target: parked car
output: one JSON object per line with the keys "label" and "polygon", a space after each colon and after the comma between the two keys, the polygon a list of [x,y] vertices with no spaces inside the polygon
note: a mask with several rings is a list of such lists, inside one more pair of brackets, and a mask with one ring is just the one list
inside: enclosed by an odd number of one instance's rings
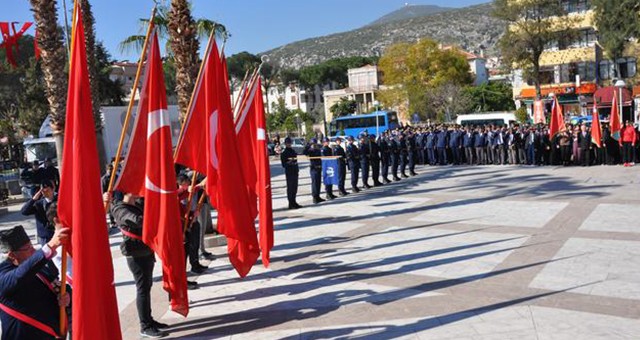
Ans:
{"label": "parked car", "polygon": [[[299,155],[303,154],[306,142],[303,138],[291,138],[292,140],[292,147],[295,152]],[[281,148],[284,149],[284,137],[281,141]]]}

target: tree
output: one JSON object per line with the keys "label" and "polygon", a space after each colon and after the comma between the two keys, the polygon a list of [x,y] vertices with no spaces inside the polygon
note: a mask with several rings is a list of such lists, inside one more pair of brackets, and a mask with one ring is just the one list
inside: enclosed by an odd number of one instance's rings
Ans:
{"label": "tree", "polygon": [[96,93],[93,99],[99,109],[101,105],[114,106],[119,106],[124,105],[123,99],[127,96],[123,89],[122,84],[119,80],[110,80],[111,65],[114,61],[102,43],[103,42],[98,42],[95,49],[96,73],[95,84],[96,82]]}
{"label": "tree", "polygon": [[348,99],[347,97],[342,97],[339,101],[332,105],[329,109],[332,113],[334,118],[345,116],[355,113],[357,109],[357,105],[356,101]]}
{"label": "tree", "polygon": [[507,65],[523,70],[526,78],[532,79],[536,89],[536,97],[541,98],[540,59],[545,49],[549,44],[562,40],[571,40],[577,32],[572,28],[578,20],[578,16],[568,16],[561,2],[557,0],[529,0],[525,1],[495,0],[493,15],[497,18],[503,20],[507,26],[503,35],[498,42],[501,50],[503,59]]}
{"label": "tree", "polygon": [[525,123],[528,122],[529,118],[526,106],[523,105],[518,109],[515,112],[515,116],[517,121],[521,123]]}
{"label": "tree", "polygon": [[46,91],[46,96],[49,103],[53,133],[56,139],[56,147],[58,159],[61,160],[66,107],[67,85],[68,81],[65,71],[67,65],[66,52],[64,47],[62,33],[57,24],[57,5],[56,1],[50,0],[30,0],[36,24],[38,37],[38,45],[41,51],[41,59]]}
{"label": "tree", "polygon": [[28,68],[25,68],[24,74],[20,81],[20,90],[16,97],[17,101],[18,124],[19,128],[37,137],[41,126],[49,113],[49,106],[46,99],[46,94],[45,85],[43,81],[43,73],[39,63],[33,58]]}
{"label": "tree", "polygon": [[467,93],[472,99],[472,109],[479,112],[504,111],[510,111],[515,109],[515,105],[513,99],[512,85],[499,82],[490,82],[476,86],[470,86],[465,89]]}
{"label": "tree", "polygon": [[428,103],[426,114],[426,118],[447,122],[451,122],[460,114],[468,113],[468,112],[472,106],[472,99],[463,86],[452,82],[448,83],[442,84],[425,93],[425,98]]}
{"label": "tree", "polygon": [[[163,6],[158,6],[153,21],[158,33],[159,39],[167,41],[166,51],[173,60],[173,69],[175,69],[175,91],[170,91],[175,93],[182,116],[186,115],[191,95],[197,76],[199,65],[198,49],[200,40],[208,38],[212,32],[218,37],[225,39],[230,36],[225,26],[207,19],[195,19],[191,16],[190,5],[187,0],[172,0],[170,8]],[[143,48],[145,35],[133,35],[126,38],[120,44],[120,50],[125,51],[132,48],[139,51]],[[139,19],[142,31],[146,31],[149,24],[149,19],[143,18]]]}
{"label": "tree", "polygon": [[272,64],[264,62],[260,71],[260,75],[262,80],[262,84],[263,90],[266,95],[266,100],[267,100],[265,104],[266,114],[269,114],[269,91],[273,86],[276,81],[278,81],[279,73],[279,69],[275,67]]}
{"label": "tree", "polygon": [[[102,131],[102,122],[100,110],[101,104],[101,96],[99,76],[99,67],[97,59],[97,55],[95,35],[95,21],[92,13],[91,6],[88,0],[79,0],[78,3],[82,12],[82,16],[85,35],[85,41],[87,60],[87,64],[89,75],[89,79],[91,90],[94,121],[96,127],[96,131]],[[104,164],[102,158],[100,164]]]}
{"label": "tree", "polygon": [[472,78],[467,60],[461,53],[454,49],[441,49],[436,41],[424,39],[414,44],[402,43],[390,46],[380,60],[379,66],[385,77],[385,83],[391,85],[390,89],[380,91],[378,97],[386,107],[395,107],[401,115],[406,119],[411,112],[426,112],[428,108],[429,93],[441,86],[447,85],[464,86],[472,83]]}
{"label": "tree", "polygon": [[[640,1],[636,0],[593,0],[592,4],[594,8],[594,23],[598,30],[598,36],[599,43],[609,57],[614,61],[624,56],[625,47],[632,38],[636,39],[640,38]],[[618,63],[614,62],[616,73],[620,78],[620,67]]]}

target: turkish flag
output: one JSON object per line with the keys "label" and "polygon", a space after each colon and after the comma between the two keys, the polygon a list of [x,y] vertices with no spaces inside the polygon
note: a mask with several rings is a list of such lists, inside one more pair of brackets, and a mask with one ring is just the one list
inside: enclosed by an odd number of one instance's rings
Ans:
{"label": "turkish flag", "polygon": [[615,90],[613,94],[611,113],[610,114],[610,124],[609,122],[610,127],[611,137],[617,141],[620,141],[621,137],[621,130],[622,126],[621,122],[619,106],[618,101],[618,96]]}
{"label": "turkish flag", "polygon": [[188,314],[189,307],[187,295],[185,255],[176,180],[172,150],[170,123],[167,106],[165,84],[157,34],[155,29],[151,37],[144,80],[135,121],[127,155],[119,181],[116,187],[120,191],[137,194],[144,197],[143,242],[153,249],[162,261],[163,275],[163,286],[170,296],[172,310],[184,316]]}
{"label": "turkish flag", "polygon": [[552,138],[558,133],[566,131],[566,127],[564,123],[564,115],[562,109],[562,107],[559,102],[556,95],[553,103],[551,113],[550,125],[549,129],[550,137]]}
{"label": "turkish flag", "polygon": [[91,95],[86,57],[85,38],[81,15],[81,10],[76,10],[73,32],[66,115],[66,121],[60,185],[58,214],[62,223],[71,229],[71,242],[70,247],[73,252],[73,275],[72,333],[74,339],[122,339],[114,283],[114,273],[101,192],[99,164]]}
{"label": "turkish flag", "polygon": [[597,106],[594,99],[593,111],[592,112],[592,116],[591,135],[592,143],[597,145],[600,149],[602,146],[602,133],[600,121]]}
{"label": "turkish flag", "polygon": [[262,254],[263,266],[268,267],[270,263],[270,251],[273,246],[273,225],[271,181],[269,162],[267,151],[266,126],[263,98],[260,78],[257,74],[251,81],[244,97],[240,99],[241,103],[236,121],[236,131],[239,140],[244,141],[239,146],[242,160],[245,179],[252,187],[252,191],[259,200],[259,227],[260,247]]}

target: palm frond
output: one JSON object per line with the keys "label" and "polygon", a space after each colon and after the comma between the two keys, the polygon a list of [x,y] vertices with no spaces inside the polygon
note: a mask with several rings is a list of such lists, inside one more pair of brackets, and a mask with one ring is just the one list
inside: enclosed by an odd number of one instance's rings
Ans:
{"label": "palm frond", "polygon": [[198,39],[207,39],[212,32],[214,32],[215,36],[222,39],[226,39],[231,36],[227,29],[224,25],[208,19],[197,19],[196,21],[197,31],[197,35]]}
{"label": "palm frond", "polygon": [[118,47],[121,53],[124,53],[132,51],[139,52],[141,51],[144,45],[145,37],[144,35],[133,35],[126,38],[120,43]]}

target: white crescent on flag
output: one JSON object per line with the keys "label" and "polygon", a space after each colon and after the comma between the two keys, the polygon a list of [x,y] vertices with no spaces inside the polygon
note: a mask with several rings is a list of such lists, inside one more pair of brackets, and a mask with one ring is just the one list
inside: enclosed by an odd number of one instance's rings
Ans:
{"label": "white crescent on flag", "polygon": [[147,139],[148,139],[158,130],[166,126],[170,126],[170,121],[168,113],[168,110],[162,109],[158,109],[148,114],[148,118]]}

